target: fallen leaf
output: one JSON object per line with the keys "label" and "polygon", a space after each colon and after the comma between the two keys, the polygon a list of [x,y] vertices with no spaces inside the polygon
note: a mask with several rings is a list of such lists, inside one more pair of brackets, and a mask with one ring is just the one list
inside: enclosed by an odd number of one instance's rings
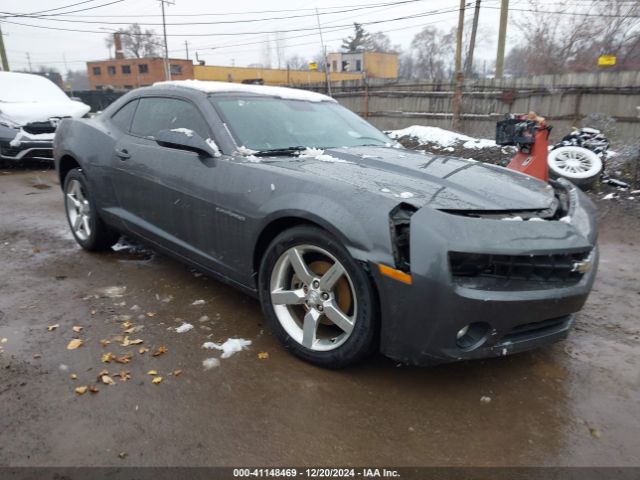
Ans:
{"label": "fallen leaf", "polygon": [[126,458],[128,455],[128,453],[124,452],[120,452],[119,454],[118,452],[118,457],[122,459]]}
{"label": "fallen leaf", "polygon": [[126,364],[130,362],[131,358],[131,355],[129,354],[125,354],[115,358],[115,361],[118,363]]}
{"label": "fallen leaf", "polygon": [[136,327],[131,327],[124,330],[123,329],[123,333],[129,334],[134,332],[136,331]]}
{"label": "fallen leaf", "polygon": [[121,326],[123,329],[127,329],[133,326],[132,322],[126,321],[122,323]]}
{"label": "fallen leaf", "polygon": [[102,347],[105,347],[111,343],[111,341],[106,339],[102,339],[101,341],[100,339],[100,345],[101,343]]}
{"label": "fallen leaf", "polygon": [[113,354],[111,352],[107,352],[102,355],[101,360],[104,363],[110,363],[115,358]]}
{"label": "fallen leaf", "polygon": [[156,357],[159,356],[168,351],[167,347],[163,345],[160,345],[156,351],[152,353],[152,356]]}
{"label": "fallen leaf", "polygon": [[598,439],[601,437],[601,433],[599,429],[595,428],[589,428],[589,430],[591,434],[594,438]]}
{"label": "fallen leaf", "polygon": [[126,381],[132,378],[129,371],[127,371],[121,370],[117,375],[120,379],[122,381]]}
{"label": "fallen leaf", "polygon": [[108,375],[102,375],[100,379],[102,383],[106,384],[107,385],[114,385],[115,383],[115,381]]}
{"label": "fallen leaf", "polygon": [[5,337],[4,337],[0,339],[0,343],[2,343],[3,344],[8,342],[8,339]]}
{"label": "fallen leaf", "polygon": [[90,393],[94,394],[99,392],[99,389],[94,385],[90,385],[89,388]]}
{"label": "fallen leaf", "polygon": [[176,369],[177,370],[174,370],[173,374],[174,376],[178,376],[184,371],[181,369]]}
{"label": "fallen leaf", "polygon": [[73,339],[68,343],[67,348],[69,350],[74,350],[80,347],[83,343],[84,342],[80,339]]}
{"label": "fallen leaf", "polygon": [[93,309],[95,310],[92,310],[90,311],[91,315],[95,315],[97,312],[97,310]]}
{"label": "fallen leaf", "polygon": [[74,332],[79,333],[83,330],[83,327],[81,326],[73,326],[72,329]]}
{"label": "fallen leaf", "polygon": [[145,314],[149,317],[153,317],[157,314],[154,312],[148,312]]}
{"label": "fallen leaf", "polygon": [[144,347],[140,347],[138,351],[139,351],[139,354],[143,354],[149,351],[149,349]]}
{"label": "fallen leaf", "polygon": [[34,354],[33,357],[34,359],[38,359],[42,357],[42,355],[40,354]]}
{"label": "fallen leaf", "polygon": [[155,370],[150,370],[146,373],[149,375],[150,375],[154,376],[158,374],[159,373]]}
{"label": "fallen leaf", "polygon": [[258,359],[263,360],[268,359],[269,357],[269,353],[267,352],[259,352],[257,355]]}
{"label": "fallen leaf", "polygon": [[82,386],[75,388],[75,390],[74,390],[76,394],[81,395],[85,394],[87,392],[88,388],[87,386]]}
{"label": "fallen leaf", "polygon": [[77,378],[77,374],[73,373],[72,374],[71,372],[70,377],[72,380],[76,380]]}
{"label": "fallen leaf", "polygon": [[49,331],[53,331],[59,327],[59,324],[53,324],[55,325],[51,325],[47,327],[48,332]]}
{"label": "fallen leaf", "polygon": [[159,376],[157,376],[153,378],[152,381],[153,384],[158,384],[162,382],[163,378]]}
{"label": "fallen leaf", "polygon": [[143,343],[143,340],[141,339],[136,339],[129,341],[129,344],[132,345],[138,345]]}
{"label": "fallen leaf", "polygon": [[126,346],[130,345],[129,337],[127,336],[125,336],[121,343],[121,346]]}

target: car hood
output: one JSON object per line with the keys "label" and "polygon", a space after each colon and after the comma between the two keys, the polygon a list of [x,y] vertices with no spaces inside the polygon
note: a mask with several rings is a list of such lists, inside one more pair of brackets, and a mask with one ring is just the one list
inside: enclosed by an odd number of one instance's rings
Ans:
{"label": "car hood", "polygon": [[554,201],[554,192],[551,186],[532,177],[500,167],[471,160],[429,154],[403,149],[384,147],[351,147],[312,152],[310,156],[303,154],[298,161],[275,161],[279,165],[309,173],[325,182],[349,183],[359,191],[368,191],[419,207],[430,206],[436,209],[493,211],[516,210],[538,210],[550,208]]}
{"label": "car hood", "polygon": [[26,123],[48,121],[51,117],[71,117],[78,118],[83,116],[91,109],[88,105],[77,101],[70,100],[66,101],[44,102],[0,102],[0,115],[5,117],[18,125],[25,125]]}

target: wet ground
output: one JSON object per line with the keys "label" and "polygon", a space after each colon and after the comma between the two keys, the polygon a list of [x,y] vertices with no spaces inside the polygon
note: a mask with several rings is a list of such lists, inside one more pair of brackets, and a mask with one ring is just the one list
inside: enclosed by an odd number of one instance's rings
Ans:
{"label": "wet ground", "polygon": [[[638,465],[640,456],[640,219],[635,204],[601,200],[601,265],[594,290],[568,341],[541,350],[499,359],[446,365],[428,369],[405,367],[380,357],[344,371],[325,371],[301,362],[282,350],[264,326],[257,302],[166,257],[143,251],[124,250],[98,255],[84,252],[74,244],[63,215],[62,197],[53,172],[33,169],[0,172],[0,451],[0,465],[318,465],[570,465],[591,466]],[[247,349],[221,360],[221,351],[202,349],[204,341],[222,343],[230,337],[251,340]],[[174,330],[185,320],[195,327],[181,334]],[[96,381],[104,369],[116,385]],[[73,338],[82,339],[83,345],[70,351],[67,346]],[[74,393],[81,386],[95,386],[99,392]],[[219,359],[219,365],[205,370],[204,359]],[[143,344],[121,345],[142,339]]]}

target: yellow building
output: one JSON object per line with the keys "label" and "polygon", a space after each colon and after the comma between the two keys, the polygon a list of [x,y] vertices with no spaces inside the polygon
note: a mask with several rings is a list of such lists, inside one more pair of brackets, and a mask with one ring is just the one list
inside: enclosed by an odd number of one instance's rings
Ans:
{"label": "yellow building", "polygon": [[393,53],[371,52],[364,51],[360,52],[346,52],[329,53],[328,58],[329,70],[332,76],[341,74],[342,72],[365,73],[368,78],[377,78],[396,79],[398,76],[398,53]]}
{"label": "yellow building", "polygon": [[[208,66],[194,65],[194,79],[201,80],[233,82],[235,83],[250,82],[262,83],[266,85],[295,85],[324,83],[326,80],[324,72],[316,71],[308,71],[242,67]],[[353,72],[331,73],[330,78],[331,82],[347,80],[358,80],[363,78],[363,73]]]}

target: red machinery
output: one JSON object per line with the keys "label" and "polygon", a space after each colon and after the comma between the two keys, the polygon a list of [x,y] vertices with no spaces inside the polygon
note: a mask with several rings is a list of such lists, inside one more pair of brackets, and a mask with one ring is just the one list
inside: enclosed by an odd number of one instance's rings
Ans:
{"label": "red machinery", "polygon": [[518,151],[507,166],[507,168],[519,171],[547,182],[549,180],[547,158],[551,127],[545,124],[545,119],[536,115],[534,111],[526,115],[512,116],[496,124],[496,143],[500,145],[516,145]]}

